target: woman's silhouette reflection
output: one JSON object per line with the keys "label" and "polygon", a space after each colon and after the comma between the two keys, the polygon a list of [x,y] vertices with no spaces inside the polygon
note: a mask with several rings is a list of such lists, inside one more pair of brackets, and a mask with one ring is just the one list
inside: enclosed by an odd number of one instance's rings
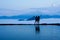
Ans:
{"label": "woman's silhouette reflection", "polygon": [[36,33],[39,33],[40,31],[40,29],[39,24],[38,26],[36,23],[35,28]]}

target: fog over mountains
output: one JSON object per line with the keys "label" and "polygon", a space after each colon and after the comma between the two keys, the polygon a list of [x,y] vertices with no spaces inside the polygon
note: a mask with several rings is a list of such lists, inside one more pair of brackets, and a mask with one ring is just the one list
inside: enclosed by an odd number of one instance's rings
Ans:
{"label": "fog over mountains", "polygon": [[58,7],[54,7],[42,8],[33,8],[22,10],[16,10],[4,9],[1,8],[0,11],[0,19],[19,19],[30,18],[34,16],[37,16],[38,15],[42,18],[60,18],[60,6],[56,6]]}

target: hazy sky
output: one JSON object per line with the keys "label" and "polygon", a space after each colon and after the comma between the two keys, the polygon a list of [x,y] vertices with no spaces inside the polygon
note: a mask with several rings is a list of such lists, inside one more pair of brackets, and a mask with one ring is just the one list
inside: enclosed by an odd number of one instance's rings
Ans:
{"label": "hazy sky", "polygon": [[19,10],[29,8],[36,8],[45,7],[49,7],[53,5],[54,6],[60,5],[60,0],[0,0],[0,8],[12,9]]}
{"label": "hazy sky", "polygon": [[[44,7],[42,8],[49,7],[53,7],[60,6],[60,0],[0,0],[0,9],[5,9],[18,10],[22,10],[32,8],[41,8]],[[21,11],[18,12],[14,11],[16,12],[12,11],[6,10],[8,11],[4,10],[0,10],[0,16],[4,16],[2,15],[7,16],[5,15],[9,16],[13,15],[17,15],[24,14],[19,12]],[[46,11],[45,10],[45,12],[46,12]]]}

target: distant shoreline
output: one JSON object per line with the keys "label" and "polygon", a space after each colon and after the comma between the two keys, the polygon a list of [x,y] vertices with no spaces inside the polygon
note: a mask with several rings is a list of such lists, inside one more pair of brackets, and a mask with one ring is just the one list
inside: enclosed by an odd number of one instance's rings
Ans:
{"label": "distant shoreline", "polygon": [[60,23],[55,23],[57,24],[0,24],[1,25],[60,25]]}

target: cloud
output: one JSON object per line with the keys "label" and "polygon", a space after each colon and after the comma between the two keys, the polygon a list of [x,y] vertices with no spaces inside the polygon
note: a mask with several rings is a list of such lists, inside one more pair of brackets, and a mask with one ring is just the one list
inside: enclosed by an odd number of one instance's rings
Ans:
{"label": "cloud", "polygon": [[[29,12],[32,12],[33,10],[31,10],[29,8],[49,8],[49,7],[52,7],[52,9],[49,10],[42,10],[43,13],[47,13],[47,14],[50,13],[51,14],[51,11],[53,13],[59,11],[60,9],[58,9],[56,8],[57,9],[57,11],[55,9],[54,7],[56,7],[60,5],[60,0],[0,0],[0,8],[11,9],[11,10],[4,10],[4,9],[3,10],[0,10],[0,15],[7,15],[7,16],[11,16],[11,15],[20,15],[20,14],[24,14]],[[18,10],[18,11],[13,11],[13,10]],[[26,10],[26,9],[29,9],[29,10]],[[35,11],[35,10],[34,10]]]}

